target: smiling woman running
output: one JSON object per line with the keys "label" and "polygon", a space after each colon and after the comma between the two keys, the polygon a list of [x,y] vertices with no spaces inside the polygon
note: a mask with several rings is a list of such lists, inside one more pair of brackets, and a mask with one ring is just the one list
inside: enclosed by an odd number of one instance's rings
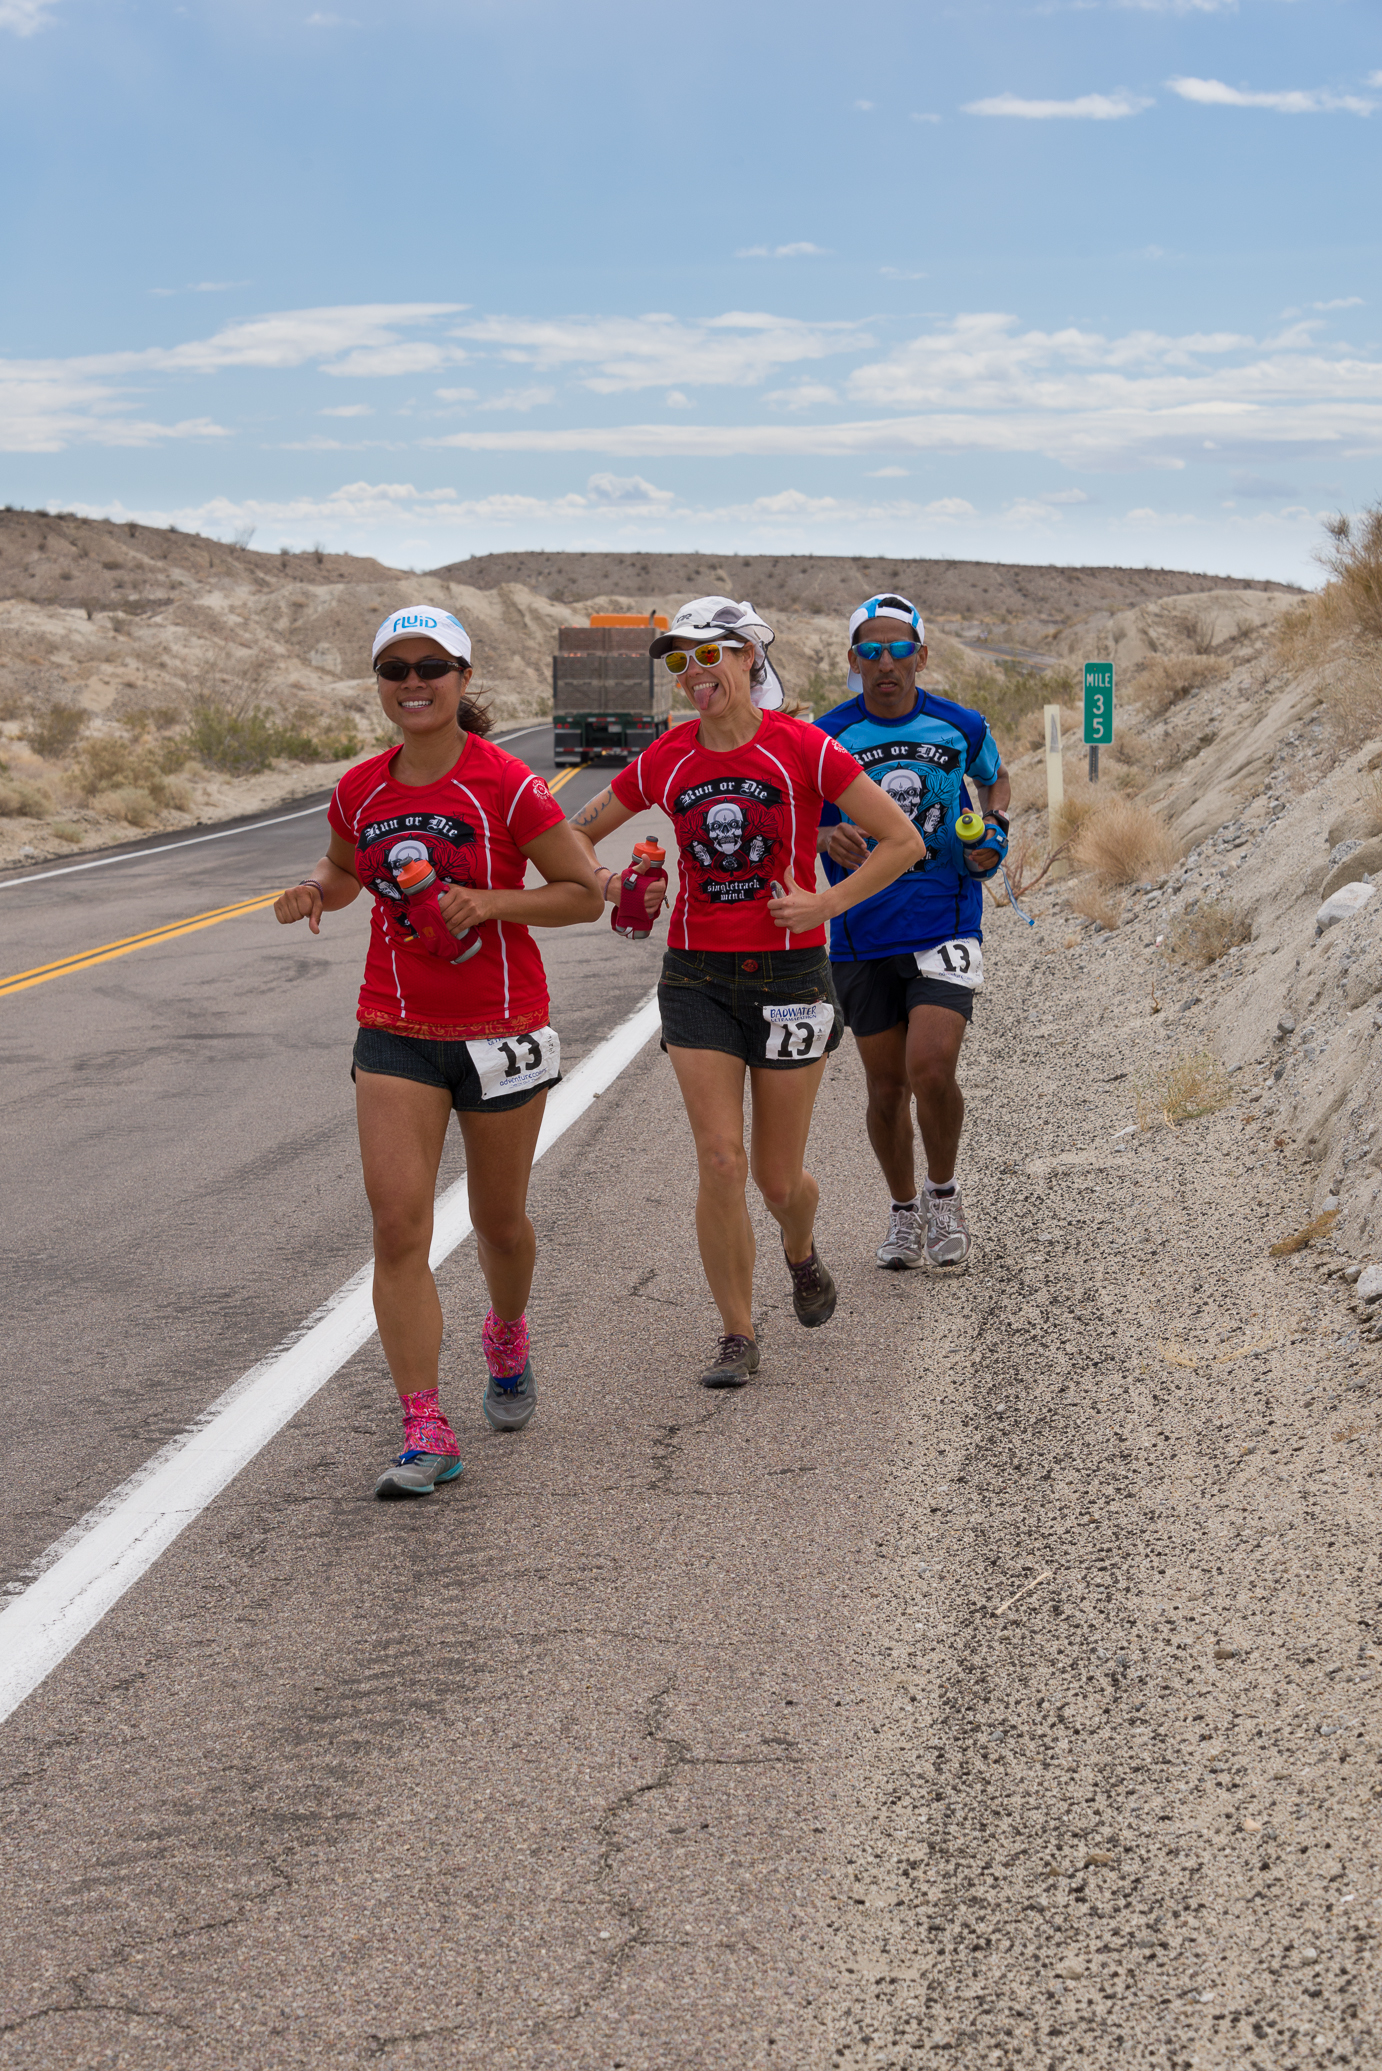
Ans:
{"label": "smiling woman running", "polygon": [[[528,926],[563,926],[597,917],[602,907],[592,866],[542,779],[485,738],[492,721],[469,696],[471,642],[459,620],[441,608],[418,606],[392,614],[374,635],[373,658],[383,710],[403,734],[402,744],[353,767],[339,782],[328,809],[331,842],[309,878],[279,896],[274,911],[284,925],[303,919],[318,933],[323,912],[343,908],[366,887],[375,898],[352,1068],[364,1178],[374,1228],[374,1304],[381,1340],[403,1409],[404,1449],[376,1486],[378,1496],[420,1496],[461,1473],[458,1441],[437,1400],[443,1315],[429,1262],[435,1188],[449,1117],[456,1110],[465,1146],[469,1205],[491,1304],[481,1335],[489,1376],[482,1407],[495,1430],[523,1429],[536,1402],[525,1312],[535,1261],[535,1235],[525,1209],[528,1179],[549,1085],[560,1077],[560,1045],[551,1027],[544,967]],[[529,858],[547,884],[523,890]]]}
{"label": "smiling woman running", "polygon": [[[573,820],[590,849],[643,809],[657,804],[674,823],[681,879],[659,989],[664,1042],[686,1106],[698,1158],[697,1230],[701,1259],[723,1325],[716,1356],[699,1377],[707,1387],[741,1387],[760,1364],[752,1313],[754,1239],[745,1196],[749,1171],[782,1233],[796,1317],[806,1328],[824,1324],[835,1310],[836,1288],[814,1247],[817,1183],[802,1167],[812,1111],[827,1055],[840,1041],[842,1024],[825,950],[825,922],[888,884],[919,857],[923,844],[901,811],[835,741],[779,711],[783,691],[764,654],[773,632],[747,605],[714,595],[687,603],[650,649],[673,672],[700,716],[663,734]],[[836,803],[878,843],[860,870],[823,894],[814,890],[817,831],[824,803]],[[750,1153],[744,1151],[745,1073],[751,1089]],[[619,896],[619,874],[599,866],[607,899]],[[651,887],[645,905],[656,914],[662,894]]]}

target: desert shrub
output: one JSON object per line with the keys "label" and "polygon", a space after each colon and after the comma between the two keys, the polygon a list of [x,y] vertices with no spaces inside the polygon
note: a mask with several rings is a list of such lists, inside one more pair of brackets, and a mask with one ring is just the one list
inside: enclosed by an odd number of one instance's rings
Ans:
{"label": "desert shrub", "polygon": [[[173,780],[166,766],[167,748],[146,749],[140,744],[114,736],[102,736],[88,741],[76,763],[77,786],[85,797],[96,800],[128,792],[149,800],[155,812],[167,809],[185,810],[191,801],[187,787]],[[176,767],[185,757],[179,753]]]}
{"label": "desert shrub", "polygon": [[64,702],[56,702],[45,706],[32,705],[25,720],[25,735],[31,747],[46,760],[59,760],[69,753],[87,725],[88,715],[78,706]]}
{"label": "desert shrub", "polygon": [[346,718],[323,721],[316,731],[299,715],[285,725],[271,709],[204,692],[192,700],[192,717],[185,736],[186,745],[206,766],[229,775],[256,774],[278,759],[302,762],[343,760],[360,752],[361,742],[354,722]]}
{"label": "desert shrub", "polygon": [[1227,901],[1206,901],[1200,905],[1194,914],[1180,916],[1171,930],[1168,947],[1173,955],[1200,968],[1205,968],[1234,947],[1250,941],[1252,932],[1251,917]]}
{"label": "desert shrub", "polygon": [[100,792],[91,800],[95,809],[107,817],[121,820],[140,828],[150,826],[158,816],[160,808],[149,790],[138,786],[123,786]]}
{"label": "desert shrub", "polygon": [[1096,881],[1086,881],[1075,888],[1071,896],[1070,903],[1074,911],[1096,923],[1101,930],[1109,932],[1116,930],[1121,921],[1124,903]]}
{"label": "desert shrub", "polygon": [[1151,656],[1142,663],[1133,678],[1132,693],[1150,717],[1160,715],[1194,691],[1223,679],[1228,672],[1227,664],[1205,653],[1194,653],[1183,656]]}
{"label": "desert shrub", "polygon": [[1330,543],[1317,556],[1331,576],[1320,593],[1277,623],[1275,643],[1279,660],[1287,667],[1320,671],[1320,693],[1337,739],[1348,748],[1382,732],[1382,503],[1376,503],[1355,520],[1340,514],[1325,524]]}
{"label": "desert shrub", "polygon": [[1066,792],[1054,818],[1052,832],[1055,838],[1069,846],[1087,823],[1108,801],[1094,790],[1092,786],[1086,784],[1081,788]]}
{"label": "desert shrub", "polygon": [[1161,878],[1170,868],[1179,854],[1173,835],[1151,809],[1135,801],[1119,798],[1099,805],[1085,818],[1072,843],[1072,856],[1079,868],[1091,870],[1107,883],[1123,885]]}
{"label": "desert shrub", "polygon": [[14,817],[37,818],[45,816],[51,808],[51,800],[39,786],[9,777],[0,778],[0,817]]}
{"label": "desert shrub", "polygon": [[[976,696],[960,699],[984,712],[1001,749],[1007,743],[1024,738],[1021,726],[1033,713],[1037,714],[1036,745],[1042,745],[1040,714],[1043,705],[1073,706],[1077,693],[1073,673],[1060,667],[1047,670],[1012,661],[1001,661],[997,680],[987,677],[974,686]],[[1063,708],[1062,721],[1063,732],[1066,723]]]}
{"label": "desert shrub", "polygon": [[68,843],[79,843],[84,837],[84,829],[75,822],[59,820],[51,822],[49,831],[55,838]]}

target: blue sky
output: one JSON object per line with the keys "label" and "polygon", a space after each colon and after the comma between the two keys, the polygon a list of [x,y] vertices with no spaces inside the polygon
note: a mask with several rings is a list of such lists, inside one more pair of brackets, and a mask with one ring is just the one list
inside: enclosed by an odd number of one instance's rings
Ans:
{"label": "blue sky", "polygon": [[1382,13],[1373,0],[971,0],[955,5],[702,0],[685,10],[605,0],[221,0],[0,0],[3,314],[0,318],[0,501],[172,522],[263,546],[328,544],[415,567],[509,546],[878,553],[1167,565],[1312,580],[1321,514],[1382,496],[1378,145],[1382,138]]}

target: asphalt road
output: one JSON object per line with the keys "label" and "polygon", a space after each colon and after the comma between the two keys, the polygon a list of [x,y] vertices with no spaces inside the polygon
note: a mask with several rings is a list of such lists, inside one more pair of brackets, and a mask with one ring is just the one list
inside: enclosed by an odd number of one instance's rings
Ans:
{"label": "asphalt road", "polygon": [[[810,1153],[823,1190],[818,1235],[842,1296],[827,1330],[797,1328],[772,1229],[758,1214],[760,1374],[742,1394],[706,1396],[692,1380],[715,1326],[694,1250],[692,1153],[669,1067],[653,1042],[535,1169],[537,1418],[520,1438],[495,1438],[480,1417],[482,1284],[467,1243],[438,1272],[447,1327],[444,1392],[467,1463],[457,1484],[409,1507],[370,1498],[398,1419],[376,1340],[344,1364],[0,1728],[0,2065],[42,2071],[500,2065],[535,2071],[801,2067],[1279,2066],[1376,2060],[1375,1946],[1382,1887],[1376,1842],[1377,1362],[1335,1335],[1339,1294],[1311,1292],[1312,1258],[1273,1260],[1235,1182],[1246,1118],[1235,1109],[1126,1143],[1133,1088],[1163,1054],[1135,931],[1081,941],[1050,898],[1032,933],[998,917],[986,934],[989,983],[963,1056],[972,1109],[962,1158],[977,1260],[960,1281],[876,1271],[885,1202],[863,1134],[860,1072],[848,1042],[826,1068]],[[315,1308],[367,1255],[347,1068],[365,915],[334,916],[317,942],[254,913],[4,996],[8,1245],[3,1382],[7,1558],[11,1577]],[[312,819],[0,892],[9,972],[270,891],[321,849]],[[594,924],[543,943],[568,1060],[591,1046],[648,991],[658,958]],[[1286,1163],[1257,1180],[1267,1229],[1291,1228],[1299,1185]]]}

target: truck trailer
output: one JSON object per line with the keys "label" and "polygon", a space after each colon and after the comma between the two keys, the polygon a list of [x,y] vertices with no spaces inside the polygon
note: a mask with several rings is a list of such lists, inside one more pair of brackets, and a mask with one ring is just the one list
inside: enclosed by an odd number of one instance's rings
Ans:
{"label": "truck trailer", "polygon": [[656,631],[667,628],[668,620],[661,615],[593,614],[588,625],[560,627],[558,651],[553,660],[554,763],[558,766],[607,761],[625,764],[668,729],[672,680],[668,671],[654,664],[647,650]]}

